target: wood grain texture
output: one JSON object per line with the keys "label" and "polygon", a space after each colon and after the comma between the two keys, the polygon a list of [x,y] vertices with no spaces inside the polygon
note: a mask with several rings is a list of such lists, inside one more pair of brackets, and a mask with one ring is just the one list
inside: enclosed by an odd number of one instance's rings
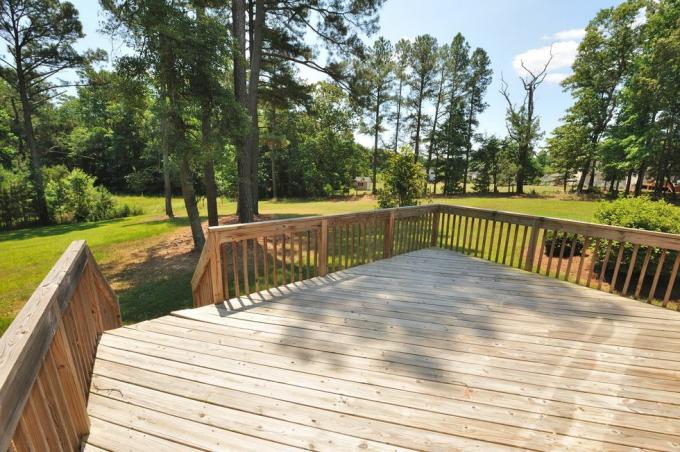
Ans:
{"label": "wood grain texture", "polygon": [[[513,449],[552,450],[673,450],[680,444],[680,313],[439,248],[428,248],[358,266],[205,307],[192,309],[104,333],[98,350],[89,405],[93,428],[87,443],[102,449],[120,449],[136,440],[170,450],[183,447],[248,449],[385,450]],[[426,221],[397,219],[407,241],[417,235],[425,245],[432,242]],[[503,243],[519,241],[516,226],[506,228]],[[555,246],[573,242],[572,235]]]}

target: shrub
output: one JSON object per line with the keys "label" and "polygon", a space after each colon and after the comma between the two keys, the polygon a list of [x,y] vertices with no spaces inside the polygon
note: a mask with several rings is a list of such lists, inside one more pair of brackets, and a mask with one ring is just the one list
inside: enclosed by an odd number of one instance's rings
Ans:
{"label": "shrub", "polygon": [[414,155],[410,151],[402,149],[402,152],[398,154],[393,154],[388,157],[386,168],[383,176],[384,180],[384,188],[378,191],[378,196],[379,206],[383,208],[417,205],[419,199],[425,195],[425,171],[423,167],[420,163],[414,161]]}
{"label": "shrub", "polygon": [[[569,257],[571,254],[571,250],[574,236],[573,234],[559,233],[556,234],[552,231],[548,231],[545,238],[544,254],[550,256],[551,247],[553,249],[552,253],[553,257],[560,257],[560,252],[562,249],[562,243],[565,236],[566,238],[564,249],[561,257]],[[578,235],[576,241],[574,244],[574,256],[579,256],[582,254],[584,245],[583,239]],[[554,249],[552,246],[554,240]]]}
{"label": "shrub", "polygon": [[61,168],[53,169],[45,172],[48,179],[46,185],[46,195],[49,213],[53,221],[57,223],[92,221],[96,221],[126,216],[130,213],[129,207],[118,208],[110,192],[102,186],[95,187],[95,178],[76,168],[70,171],[63,172]]}
{"label": "shrub", "polygon": [[30,179],[29,171],[22,164],[16,164],[10,169],[5,169],[0,166],[0,226],[4,229],[8,229],[29,224],[37,218],[33,206],[33,186]]}
{"label": "shrub", "polygon": [[[676,234],[680,233],[680,210],[665,201],[655,201],[647,197],[640,197],[636,198],[621,198],[611,202],[601,202],[595,212],[595,218],[598,222],[610,225]],[[612,269],[621,246],[620,242],[613,242],[607,269]],[[628,269],[632,256],[633,245],[626,244],[622,258],[622,264]],[[661,253],[661,249],[653,248],[650,257],[649,268],[655,269]],[[647,249],[641,248],[635,263],[635,272],[641,272],[643,251],[645,254]],[[670,275],[673,259],[667,259],[661,274],[665,276]],[[599,262],[603,261],[607,246],[600,246],[599,255]]]}

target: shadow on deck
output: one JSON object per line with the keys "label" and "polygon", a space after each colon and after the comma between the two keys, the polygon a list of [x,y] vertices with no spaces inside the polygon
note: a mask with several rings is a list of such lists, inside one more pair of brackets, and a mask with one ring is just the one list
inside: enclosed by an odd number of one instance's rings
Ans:
{"label": "shadow on deck", "polygon": [[439,248],[425,249],[234,299],[222,304],[178,311],[172,315],[105,332],[98,345],[88,404],[91,426],[86,448],[115,450],[129,448],[261,450],[312,449],[430,450],[510,448],[600,450],[639,448],[670,450],[680,446],[680,314],[606,293],[492,263]]}

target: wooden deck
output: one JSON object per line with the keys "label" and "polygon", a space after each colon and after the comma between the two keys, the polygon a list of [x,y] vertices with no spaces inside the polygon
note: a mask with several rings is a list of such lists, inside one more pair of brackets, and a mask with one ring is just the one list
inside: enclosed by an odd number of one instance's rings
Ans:
{"label": "wooden deck", "polygon": [[440,249],[421,250],[216,305],[176,312],[172,315],[106,332],[99,342],[88,404],[92,430],[86,442],[91,449],[184,450],[192,448],[212,450],[363,449],[375,450],[534,449],[615,450],[637,448],[667,450],[680,449],[680,313]]}

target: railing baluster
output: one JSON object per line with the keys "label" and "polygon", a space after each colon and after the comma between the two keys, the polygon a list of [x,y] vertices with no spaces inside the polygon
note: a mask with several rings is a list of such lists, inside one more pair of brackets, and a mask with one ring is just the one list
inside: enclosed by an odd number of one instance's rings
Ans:
{"label": "railing baluster", "polygon": [[624,243],[619,241],[619,246],[617,256],[610,286],[609,293],[613,293],[617,282],[621,263],[623,257],[624,247]]}
{"label": "railing baluster", "polygon": [[277,235],[273,235],[273,259],[272,268],[274,287],[278,287],[278,244]]}
{"label": "railing baluster", "polygon": [[571,243],[569,257],[567,263],[567,265],[564,276],[564,281],[567,281],[570,276],[573,259],[578,241],[578,234],[574,234]]}
{"label": "railing baluster", "polygon": [[[670,277],[666,290],[664,297],[662,307],[667,307],[669,302],[674,285],[678,274],[678,270],[680,266],[680,251],[676,251],[676,258],[675,258]],[[678,309],[678,307],[675,308]]]}
{"label": "railing baluster", "polygon": [[494,262],[499,262],[500,253],[502,246],[501,247],[503,236],[505,223],[501,221],[500,223],[498,239],[496,245],[496,252]]}
{"label": "railing baluster", "polygon": [[526,242],[528,231],[528,226],[523,224],[522,238],[520,247],[518,255],[518,263],[517,268],[522,269],[523,267],[523,262],[525,251]]}
{"label": "railing baluster", "polygon": [[255,283],[255,288],[256,292],[260,291],[259,277],[258,266],[258,251],[257,253],[258,245],[258,239],[256,238],[254,239],[253,240],[253,268]]}
{"label": "railing baluster", "polygon": [[628,291],[629,286],[636,263],[638,253],[640,245],[638,243],[634,244],[630,262],[628,266],[626,278],[624,284],[622,291],[622,295],[626,295]]}
{"label": "railing baluster", "polygon": [[600,274],[598,278],[597,290],[601,290],[602,283],[604,279],[610,256],[612,243],[612,240],[608,240],[606,249],[605,253],[605,257],[602,264],[602,268]]}
{"label": "railing baluster", "polygon": [[561,271],[561,267],[567,239],[568,237],[566,231],[563,231],[561,244],[558,259],[556,271],[555,278],[558,279]]}
{"label": "railing baluster", "polygon": [[648,302],[651,303],[655,294],[657,286],[663,267],[666,258],[667,250],[662,249],[653,280],[648,296]]}
{"label": "railing baluster", "polygon": [[543,258],[545,247],[546,236],[548,231],[548,229],[544,228],[542,228],[538,231],[541,235],[541,241],[538,250],[539,257],[536,270],[536,273],[540,274],[541,272]]}
{"label": "railing baluster", "polygon": [[519,229],[520,225],[515,223],[515,227],[513,239],[511,253],[510,262],[509,266],[514,267],[514,261],[518,236]]}
{"label": "railing baluster", "polygon": [[651,257],[652,247],[647,247],[643,262],[642,268],[639,277],[634,296],[637,300],[639,298],[643,283],[646,273],[649,262]]}
{"label": "railing baluster", "polygon": [[298,232],[298,277],[300,281],[304,279],[303,274],[303,243],[302,234]]}
{"label": "railing baluster", "polygon": [[244,296],[250,293],[249,277],[248,264],[248,240],[241,240],[241,256],[243,271],[243,280]]}
{"label": "railing baluster", "polygon": [[575,282],[576,284],[580,284],[580,280],[585,261],[588,249],[589,249],[591,238],[588,236],[584,236],[584,245],[581,254]]}
{"label": "railing baluster", "polygon": [[268,237],[265,235],[263,238],[263,249],[264,283],[264,289],[270,289],[269,264],[269,254]]}
{"label": "railing baluster", "polygon": [[[551,247],[550,245],[550,247],[548,257],[547,267],[545,271],[545,275],[548,276],[550,275],[553,257],[555,249],[555,242],[557,241],[558,231],[557,229],[556,229],[552,231]],[[541,251],[543,254],[544,250],[542,247]],[[547,235],[547,231],[546,229],[546,233]]]}
{"label": "railing baluster", "polygon": [[503,253],[502,263],[506,265],[508,247],[509,247],[511,232],[513,224],[512,223],[508,223]]}
{"label": "railing baluster", "polygon": [[594,245],[594,250],[592,255],[591,264],[588,274],[586,285],[587,287],[591,287],[592,276],[594,276],[597,264],[599,260],[599,250],[601,242],[601,239],[597,238],[596,237]]}
{"label": "railing baluster", "polygon": [[496,220],[494,218],[492,221],[490,238],[489,243],[489,249],[488,253],[487,260],[491,260],[492,256],[494,239],[495,235],[496,224]]}

